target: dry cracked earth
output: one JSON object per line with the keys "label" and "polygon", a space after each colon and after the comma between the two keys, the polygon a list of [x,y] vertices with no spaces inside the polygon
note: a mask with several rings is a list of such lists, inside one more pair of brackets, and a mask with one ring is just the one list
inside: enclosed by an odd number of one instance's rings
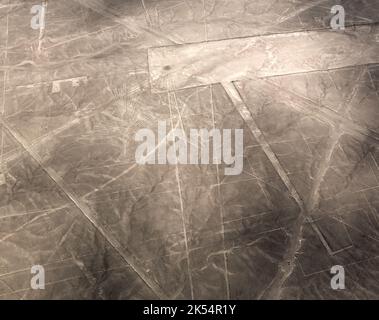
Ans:
{"label": "dry cracked earth", "polygon": [[[0,0],[0,299],[379,299],[379,2],[374,0],[69,0]],[[243,173],[233,176],[224,175],[224,164],[194,165],[139,165],[135,159],[136,142],[133,135],[142,127],[156,131],[158,120],[187,131],[194,128],[244,129]],[[331,30],[331,6],[341,4],[346,11],[345,30]],[[346,289],[332,290],[330,268],[336,264],[345,267]],[[45,270],[45,290],[33,290],[30,285],[32,265],[42,265]],[[37,29],[31,27],[33,5],[44,5],[46,23]]]}

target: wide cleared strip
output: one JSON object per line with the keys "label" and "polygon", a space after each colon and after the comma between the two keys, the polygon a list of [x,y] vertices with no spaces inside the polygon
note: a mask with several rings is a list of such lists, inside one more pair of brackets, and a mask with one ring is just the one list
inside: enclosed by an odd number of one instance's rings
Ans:
{"label": "wide cleared strip", "polygon": [[332,30],[299,32],[215,41],[200,43],[153,48],[149,49],[149,64],[152,89],[156,92],[186,88],[215,83],[247,79],[316,71],[320,71],[364,64],[379,63],[379,25],[372,25],[345,29],[344,31]]}

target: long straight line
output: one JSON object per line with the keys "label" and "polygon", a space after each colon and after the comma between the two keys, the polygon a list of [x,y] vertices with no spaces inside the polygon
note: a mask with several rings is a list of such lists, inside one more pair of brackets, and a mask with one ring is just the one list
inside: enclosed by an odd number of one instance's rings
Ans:
{"label": "long straight line", "polygon": [[0,123],[20,146],[33,158],[64,193],[67,197],[82,213],[87,219],[104,238],[122,258],[137,274],[142,280],[156,295],[159,299],[169,299],[158,284],[151,280],[145,273],[135,260],[134,255],[126,250],[100,223],[98,223],[92,210],[88,205],[76,197],[60,176],[51,168],[44,166],[41,158],[33,149],[29,147],[26,141],[18,134],[12,130],[2,117],[0,117]]}
{"label": "long straight line", "polygon": [[[182,192],[180,179],[179,168],[177,163],[176,162],[175,171],[176,179],[177,183],[179,196],[181,213],[182,227],[183,227],[185,247],[187,260],[187,269],[189,282],[190,286],[191,298],[193,301],[194,297],[194,292],[192,276],[191,270],[191,266],[189,250],[188,239],[187,234],[186,219],[183,200],[182,196]],[[170,93],[166,93],[168,94],[168,102],[170,114],[171,129],[174,130],[173,116],[172,112],[171,101]],[[173,143],[174,149],[176,153],[176,142],[174,139]],[[179,113],[179,120],[183,126],[181,119]],[[173,94],[175,95],[175,91]]]}
{"label": "long straight line", "polygon": [[[224,274],[226,286],[226,292],[228,301],[230,298],[230,285],[229,281],[228,260],[227,253],[225,249],[225,227],[224,222],[225,224],[223,205],[223,198],[221,190],[219,171],[219,164],[216,164],[217,182],[218,195],[220,199],[220,217],[221,223],[222,243],[223,249],[224,267],[225,271]],[[211,105],[212,117],[213,129],[217,129],[215,127],[215,114],[214,109],[213,88],[210,84]]]}
{"label": "long straight line", "polygon": [[294,261],[296,258],[296,254],[301,247],[301,240],[303,232],[303,227],[306,222],[310,224],[329,254],[332,254],[332,250],[319,229],[309,216],[302,199],[288,177],[284,169],[281,165],[275,154],[266,140],[261,131],[256,124],[249,110],[243,101],[238,91],[233,83],[229,82],[224,82],[222,85],[237,110],[238,111],[257,140],[276,171],[288,190],[291,196],[300,208],[300,212],[296,222],[293,228],[293,236],[290,242],[285,258],[279,267],[278,272],[270,284],[263,292],[259,298],[270,298],[273,296],[277,297],[282,284],[292,272],[294,268]]}
{"label": "long straight line", "polygon": [[[0,160],[0,181],[2,180],[4,173],[5,169],[3,156],[4,152],[4,142],[5,138],[4,137],[5,133],[4,132],[4,128],[2,128],[1,131],[1,139]],[[6,19],[6,33],[5,46],[4,61],[7,62],[8,56],[8,48],[9,26],[9,12],[10,0],[8,0],[8,5]],[[3,83],[2,102],[0,112],[1,116],[3,116],[5,112],[6,90],[6,83],[8,74],[8,70],[5,70],[3,76]]]}

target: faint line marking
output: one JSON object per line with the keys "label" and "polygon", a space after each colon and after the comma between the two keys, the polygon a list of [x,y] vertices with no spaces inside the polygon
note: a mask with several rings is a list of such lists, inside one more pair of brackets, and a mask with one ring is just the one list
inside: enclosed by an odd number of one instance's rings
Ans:
{"label": "faint line marking", "polygon": [[19,145],[25,149],[29,154],[41,167],[47,174],[75,205],[89,221],[124,260],[138,275],[151,290],[161,299],[169,299],[157,283],[150,281],[150,278],[146,276],[144,271],[135,263],[133,255],[129,253],[125,253],[121,244],[112,236],[108,232],[104,227],[97,222],[92,211],[88,205],[76,197],[69,189],[61,177],[51,168],[44,166],[42,160],[37,153],[32,150],[27,144],[22,137],[13,131],[4,120],[1,116],[0,118],[0,122],[7,130]]}
{"label": "faint line marking", "polygon": [[[219,206],[219,211],[221,223],[222,243],[223,247],[224,269],[224,275],[226,286],[226,290],[227,298],[229,301],[230,297],[230,289],[229,278],[227,253],[225,247],[225,225],[223,207],[222,203],[224,203],[223,201],[223,197],[221,191],[221,187],[219,173],[219,164],[216,164],[217,185],[218,195],[220,198],[221,203]],[[214,102],[213,95],[213,87],[214,86],[210,85],[210,94],[212,117],[212,121],[213,129],[216,129],[215,122]]]}
{"label": "faint line marking", "polygon": [[293,268],[293,261],[296,257],[296,254],[301,246],[302,230],[305,222],[309,222],[328,252],[332,252],[332,251],[322,234],[307,214],[303,201],[292,184],[283,168],[269,145],[266,141],[262,133],[256,124],[249,110],[243,101],[238,91],[233,83],[227,82],[223,82],[222,85],[236,108],[255,137],[260,144],[263,150],[270,161],[291,195],[299,207],[300,211],[299,216],[295,224],[294,231],[295,236],[291,239],[290,247],[283,261],[280,266],[276,277],[272,281],[268,287],[264,290],[260,296],[261,299],[266,296],[267,291],[269,296],[273,290],[275,291],[274,296],[278,294],[282,284],[292,272]]}
{"label": "faint line marking", "polygon": [[[192,277],[191,270],[190,256],[189,251],[188,240],[187,235],[186,220],[183,201],[181,187],[180,177],[178,164],[176,162],[175,169],[175,173],[178,189],[180,204],[181,214],[182,226],[183,228],[185,245],[187,261],[187,269],[189,280],[191,295],[192,301],[194,298],[194,293]],[[176,100],[175,92],[171,93],[167,91],[168,99],[168,103],[170,114],[171,130],[174,130],[173,116],[172,112],[171,99],[170,95],[173,94]],[[176,141],[175,138],[173,142],[174,150],[176,150]],[[179,121],[183,129],[183,124],[179,115]]]}

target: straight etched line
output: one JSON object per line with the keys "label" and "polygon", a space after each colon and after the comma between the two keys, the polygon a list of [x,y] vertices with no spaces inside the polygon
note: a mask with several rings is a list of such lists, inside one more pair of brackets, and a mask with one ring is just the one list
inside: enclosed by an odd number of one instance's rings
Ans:
{"label": "straight etched line", "polygon": [[[181,215],[182,224],[184,235],[184,239],[186,252],[187,262],[187,269],[189,280],[191,296],[192,301],[194,298],[194,293],[192,276],[191,269],[189,250],[188,239],[187,235],[186,220],[182,195],[181,185],[178,165],[176,162],[175,169],[175,173],[178,189],[180,203]],[[168,94],[168,103],[170,115],[171,129],[174,130],[173,116],[172,112],[171,99],[170,97],[171,93],[166,93]],[[174,150],[177,150],[176,145],[176,140],[174,140],[173,143]],[[180,118],[179,117],[179,121],[181,125],[183,129],[183,124]],[[172,93],[174,96],[176,101],[175,93]]]}
{"label": "straight etched line", "polygon": [[272,86],[273,90],[280,90],[282,94],[282,97],[288,101],[294,101],[294,98],[300,100],[295,103],[288,104],[293,108],[304,113],[309,114],[316,117],[321,120],[329,123],[335,126],[341,126],[344,131],[354,136],[364,137],[369,140],[367,141],[374,144],[379,144],[379,133],[376,132],[368,128],[364,127],[357,123],[353,120],[347,118],[343,115],[338,114],[338,113],[324,105],[319,105],[310,99],[299,94],[284,88],[274,83],[268,79],[260,79]]}
{"label": "straight etched line", "polygon": [[172,36],[170,36],[160,31],[147,27],[142,26],[134,19],[130,16],[127,17],[127,19],[118,17],[119,12],[109,7],[104,6],[101,1],[95,0],[90,1],[86,0],[73,0],[75,1],[83,6],[88,8],[117,23],[136,33],[146,32],[160,39],[166,40],[168,42],[174,44],[180,43],[181,41]]}
{"label": "straight etched line", "polygon": [[[4,143],[5,145],[4,139],[5,141],[4,134],[5,136],[4,128],[1,128],[1,132],[0,161],[0,183],[1,185],[3,178],[4,180],[4,173],[6,170],[3,157],[4,157]],[[7,63],[8,57],[8,48],[9,26],[9,12],[10,0],[8,0],[8,2],[7,6],[8,6],[6,18],[6,31],[5,48],[4,59],[5,63]],[[2,100],[0,112],[1,116],[3,116],[5,112],[6,90],[6,83],[8,75],[8,70],[5,70],[3,76],[3,85]]]}
{"label": "straight etched line", "polygon": [[291,195],[299,206],[300,208],[304,207],[303,203],[299,195],[290,181],[285,171],[279,162],[279,161],[269,145],[266,141],[261,131],[256,124],[250,112],[243,101],[233,83],[227,82],[229,83],[222,83],[222,85],[238,111],[261,146],[266,155],[269,159],[277,172],[289,191]]}
{"label": "straight etched line", "polygon": [[289,247],[285,256],[278,268],[278,272],[267,288],[261,293],[260,298],[279,297],[282,285],[292,272],[294,268],[294,263],[297,253],[301,247],[303,230],[305,222],[309,222],[330,255],[333,252],[317,226],[308,215],[303,202],[301,198],[291,182],[272,149],[265,139],[261,131],[256,124],[249,110],[243,101],[238,91],[233,83],[229,82],[224,82],[222,85],[236,108],[259,143],[281,179],[287,188],[291,196],[296,202],[300,209],[300,212],[298,217],[292,228],[293,234],[290,240]]}
{"label": "straight etched line", "polygon": [[149,278],[134,260],[133,253],[125,253],[126,248],[123,248],[121,244],[101,225],[97,222],[94,214],[88,205],[76,197],[63,180],[52,168],[45,167],[41,158],[35,151],[28,146],[26,141],[9,127],[2,117],[0,117],[0,122],[3,126],[19,145],[28,152],[31,157],[36,161],[47,174],[83,214],[87,219],[115,250],[123,259],[138,275],[153,292],[161,299],[166,299],[168,298],[158,284],[150,280]]}
{"label": "straight etched line", "polygon": [[47,6],[48,2],[47,0],[43,0],[42,3],[43,11],[43,18],[42,16],[44,23],[42,24],[40,24],[39,36],[38,41],[38,48],[37,50],[39,54],[41,54],[43,49],[42,47],[43,43],[43,39],[45,35],[46,19]]}
{"label": "straight etched line", "polygon": [[[230,297],[230,289],[228,265],[227,253],[225,247],[225,231],[223,207],[223,203],[224,203],[221,190],[221,186],[219,172],[219,164],[216,164],[217,181],[217,185],[218,195],[220,199],[220,214],[221,226],[222,240],[223,250],[224,266],[225,272],[224,270],[225,284],[226,282],[227,298],[229,301]],[[211,84],[210,86],[211,103],[212,119],[213,129],[216,129],[215,124],[214,100],[213,97],[213,88]]]}

